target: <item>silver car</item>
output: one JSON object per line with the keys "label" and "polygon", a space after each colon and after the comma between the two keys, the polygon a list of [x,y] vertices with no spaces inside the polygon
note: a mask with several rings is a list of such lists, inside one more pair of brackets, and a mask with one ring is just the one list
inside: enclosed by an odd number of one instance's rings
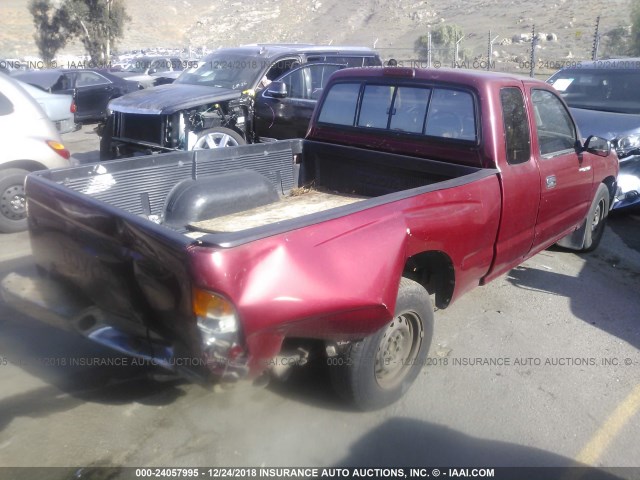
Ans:
{"label": "silver car", "polygon": [[39,104],[15,80],[0,72],[0,136],[3,146],[2,155],[0,155],[0,232],[7,233],[25,230],[27,226],[26,213],[26,201],[24,191],[24,182],[27,174],[38,170],[67,167],[73,164],[70,153],[63,145],[60,135]]}
{"label": "silver car", "polygon": [[75,123],[74,118],[76,109],[76,105],[72,95],[56,94],[49,93],[42,89],[26,83],[19,81],[20,86],[30,94],[43,109],[49,118],[54,124],[59,133],[63,134],[77,130],[80,125]]}

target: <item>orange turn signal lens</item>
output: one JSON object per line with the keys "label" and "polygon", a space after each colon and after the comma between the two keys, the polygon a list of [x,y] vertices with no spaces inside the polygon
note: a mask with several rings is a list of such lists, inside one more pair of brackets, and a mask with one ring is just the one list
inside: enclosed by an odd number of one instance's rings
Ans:
{"label": "orange turn signal lens", "polygon": [[220,296],[207,291],[195,288],[193,290],[193,311],[196,316],[206,318],[218,318],[236,314],[233,305],[227,300]]}
{"label": "orange turn signal lens", "polygon": [[64,145],[59,142],[51,140],[47,140],[46,142],[50,148],[51,148],[57,153],[61,156],[66,159],[69,159],[71,155],[69,151],[64,147]]}

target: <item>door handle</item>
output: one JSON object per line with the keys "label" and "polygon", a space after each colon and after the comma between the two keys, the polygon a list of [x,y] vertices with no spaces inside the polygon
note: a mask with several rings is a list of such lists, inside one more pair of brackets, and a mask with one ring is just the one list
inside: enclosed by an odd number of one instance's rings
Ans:
{"label": "door handle", "polygon": [[550,189],[555,188],[557,183],[555,174],[550,176],[546,177],[546,185],[547,189]]}

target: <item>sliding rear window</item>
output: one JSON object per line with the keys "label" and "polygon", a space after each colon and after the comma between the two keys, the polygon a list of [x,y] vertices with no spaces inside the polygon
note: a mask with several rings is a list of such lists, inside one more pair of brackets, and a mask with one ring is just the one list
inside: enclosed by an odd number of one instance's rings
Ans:
{"label": "sliding rear window", "polygon": [[361,129],[389,130],[394,132],[416,134],[465,141],[477,141],[475,105],[473,95],[469,92],[463,90],[433,86],[363,84],[359,83],[338,83],[333,85],[328,93],[322,106],[318,121],[320,123],[354,127]]}

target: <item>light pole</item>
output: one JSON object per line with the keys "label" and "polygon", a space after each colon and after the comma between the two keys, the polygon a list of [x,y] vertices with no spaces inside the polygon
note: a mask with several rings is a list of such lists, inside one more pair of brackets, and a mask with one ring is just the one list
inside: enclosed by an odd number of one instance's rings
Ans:
{"label": "light pole", "polygon": [[465,35],[462,35],[462,37],[456,41],[455,45],[455,49],[454,68],[457,64],[459,59],[459,46],[460,42],[464,39]]}

